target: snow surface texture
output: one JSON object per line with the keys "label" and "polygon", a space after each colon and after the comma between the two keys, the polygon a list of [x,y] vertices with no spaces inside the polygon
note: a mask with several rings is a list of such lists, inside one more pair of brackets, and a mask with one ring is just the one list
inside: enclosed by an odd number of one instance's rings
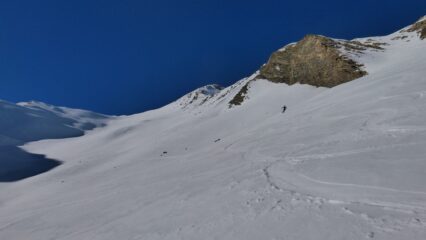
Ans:
{"label": "snow surface texture", "polygon": [[60,162],[52,159],[48,159],[41,155],[30,154],[17,147],[29,141],[32,141],[49,138],[57,138],[74,137],[83,135],[85,130],[89,130],[105,124],[110,117],[83,110],[57,107],[39,102],[29,102],[16,104],[4,101],[0,101],[0,181],[16,181],[48,170],[60,164]]}
{"label": "snow surface texture", "polygon": [[[195,239],[328,239],[385,239],[426,240],[426,41],[421,41],[416,33],[403,33],[407,38],[395,38],[399,33],[373,39],[387,44],[384,51],[367,50],[356,59],[365,65],[367,76],[330,89],[299,85],[276,84],[263,80],[252,81],[242,105],[229,108],[228,103],[239,90],[256,75],[240,81],[208,98],[203,104],[182,109],[182,99],[157,110],[114,119],[106,127],[93,130],[82,137],[59,140],[45,140],[25,145],[26,150],[60,160],[65,163],[46,173],[14,183],[0,183],[0,239]],[[287,105],[287,110],[283,115],[280,108]]]}

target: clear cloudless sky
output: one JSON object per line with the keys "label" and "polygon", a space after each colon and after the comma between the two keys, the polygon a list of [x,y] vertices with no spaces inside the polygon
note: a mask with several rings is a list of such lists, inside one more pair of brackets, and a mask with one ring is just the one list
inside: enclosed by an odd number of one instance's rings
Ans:
{"label": "clear cloudless sky", "polygon": [[38,100],[56,105],[82,108],[109,114],[131,114],[159,107],[198,87],[211,83],[216,83],[227,86],[257,70],[267,59],[270,53],[284,45],[298,40],[308,33],[312,33],[347,39],[358,37],[389,34],[415,21],[426,13],[426,0],[375,0],[339,1],[228,0],[15,0],[0,0],[0,99],[14,102],[32,100]]}

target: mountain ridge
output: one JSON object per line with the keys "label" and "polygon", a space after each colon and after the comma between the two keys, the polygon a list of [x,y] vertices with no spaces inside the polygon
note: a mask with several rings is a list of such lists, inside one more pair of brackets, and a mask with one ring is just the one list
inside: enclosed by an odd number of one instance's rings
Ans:
{"label": "mountain ridge", "polygon": [[[320,35],[312,34],[307,34],[303,39],[298,42],[288,44],[274,52],[269,59],[267,63],[262,66],[253,80],[264,79],[274,82],[283,83],[290,85],[297,83],[310,85],[318,87],[333,87],[362,77],[368,74],[365,68],[365,63],[360,62],[360,56],[366,52],[371,51],[386,51],[386,46],[395,41],[407,41],[408,37],[406,33],[412,33],[416,32],[422,41],[426,32],[426,15],[414,23],[402,29],[383,37],[373,37],[357,38],[350,40],[336,39]],[[248,81],[229,103],[230,107],[242,104],[248,88],[251,81]],[[413,34],[409,37],[413,38]]]}

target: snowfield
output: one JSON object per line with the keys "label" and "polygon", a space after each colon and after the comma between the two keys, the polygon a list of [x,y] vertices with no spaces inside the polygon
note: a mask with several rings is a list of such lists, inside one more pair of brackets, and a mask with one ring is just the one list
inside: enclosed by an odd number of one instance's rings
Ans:
{"label": "snowfield", "polygon": [[[91,239],[95,240],[118,239],[263,239],[302,240],[315,239],[340,240],[345,239],[426,240],[426,40],[420,40],[416,32],[397,32],[388,36],[370,38],[384,44],[384,50],[371,49],[359,54],[347,53],[364,65],[369,75],[330,89],[297,84],[290,86],[262,80],[252,81],[241,105],[230,107],[228,103],[245,83],[253,79],[254,75],[224,89],[208,88],[213,91],[196,91],[162,108],[140,114],[112,118],[106,126],[89,131],[80,137],[32,142],[24,146],[25,150],[62,161],[63,164],[43,174],[12,183],[0,183],[0,239],[30,239],[35,240],[58,239]],[[287,110],[283,115],[281,107],[287,105]],[[199,97],[190,102],[196,92]]]}

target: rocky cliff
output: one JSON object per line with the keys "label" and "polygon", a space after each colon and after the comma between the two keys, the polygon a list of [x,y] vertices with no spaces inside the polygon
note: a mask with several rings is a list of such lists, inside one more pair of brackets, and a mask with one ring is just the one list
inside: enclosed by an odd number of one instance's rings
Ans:
{"label": "rocky cliff", "polygon": [[273,53],[268,61],[261,69],[257,78],[269,80],[273,82],[292,84],[298,83],[324,87],[332,87],[366,75],[367,73],[361,69],[362,65],[342,54],[339,49],[345,47],[342,43],[323,36],[313,35],[307,35],[302,40],[295,44],[289,45],[283,49]]}

